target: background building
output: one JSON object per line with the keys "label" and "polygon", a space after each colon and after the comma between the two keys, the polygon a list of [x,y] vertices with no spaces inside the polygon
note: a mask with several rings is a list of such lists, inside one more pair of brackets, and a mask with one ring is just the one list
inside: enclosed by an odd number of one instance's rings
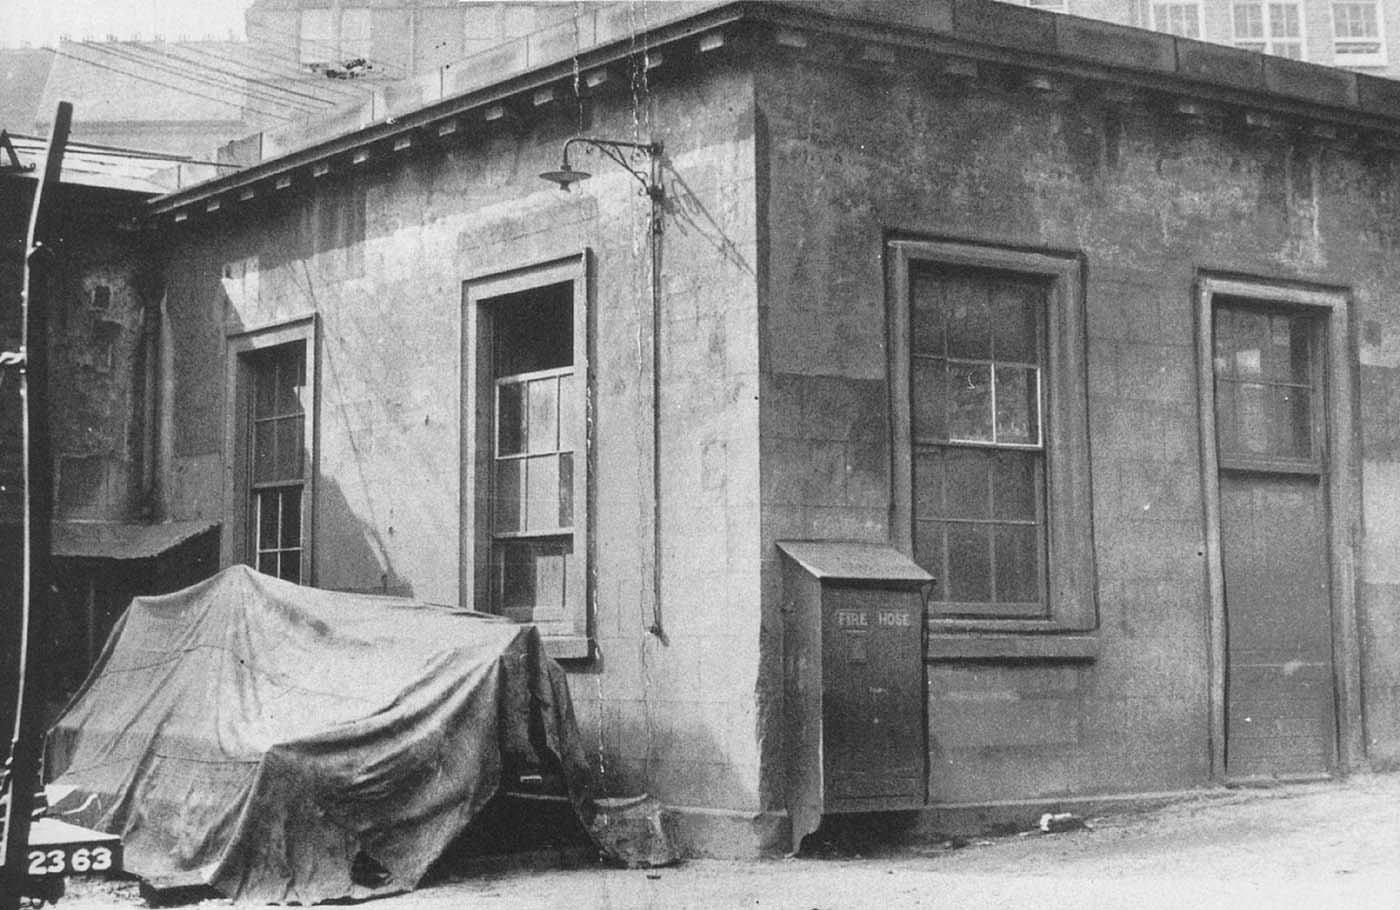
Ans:
{"label": "background building", "polygon": [[1019,5],[1097,19],[1322,64],[1360,70],[1392,78],[1400,74],[1400,0],[1169,0],[1006,0]]}

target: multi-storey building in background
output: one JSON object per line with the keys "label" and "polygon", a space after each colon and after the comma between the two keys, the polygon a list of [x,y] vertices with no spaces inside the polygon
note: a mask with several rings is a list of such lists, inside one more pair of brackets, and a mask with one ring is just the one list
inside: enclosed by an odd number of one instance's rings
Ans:
{"label": "multi-storey building in background", "polygon": [[1118,23],[1260,52],[1400,78],[1400,0],[1169,0],[1005,0],[1019,5]]}

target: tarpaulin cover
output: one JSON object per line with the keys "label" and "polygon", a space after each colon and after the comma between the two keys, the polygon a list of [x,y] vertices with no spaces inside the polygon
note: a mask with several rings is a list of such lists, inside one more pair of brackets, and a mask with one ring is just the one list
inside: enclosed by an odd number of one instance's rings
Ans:
{"label": "tarpaulin cover", "polygon": [[[581,811],[587,774],[563,671],[545,656],[536,629],[497,618],[393,598],[333,593],[289,584],[238,566],[174,595],[136,599],[119,622],[93,672],[49,736],[45,771],[56,783],[77,788],[67,805],[87,804],[68,820],[123,836],[127,868],[158,888],[209,885],[235,900],[302,903],[414,888],[431,863],[503,785],[503,769],[561,777]],[[381,884],[356,882],[351,871],[369,858],[390,874]]]}

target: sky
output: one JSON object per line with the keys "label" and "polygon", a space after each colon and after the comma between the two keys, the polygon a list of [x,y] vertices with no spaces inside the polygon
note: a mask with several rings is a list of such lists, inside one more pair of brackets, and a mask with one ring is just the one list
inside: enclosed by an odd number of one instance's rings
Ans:
{"label": "sky", "polygon": [[65,34],[75,40],[104,40],[109,34],[124,40],[139,36],[147,41],[157,34],[173,40],[181,36],[194,39],[206,36],[244,38],[243,12],[253,0],[0,0],[0,47],[20,47],[27,43],[36,46],[52,46]]}

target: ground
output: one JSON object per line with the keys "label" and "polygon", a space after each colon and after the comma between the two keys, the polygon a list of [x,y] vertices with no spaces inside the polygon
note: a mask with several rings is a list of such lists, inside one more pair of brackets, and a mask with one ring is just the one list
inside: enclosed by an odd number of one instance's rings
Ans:
{"label": "ground", "polygon": [[[823,850],[821,858],[790,858],[756,862],[692,861],[676,867],[650,870],[518,868],[452,879],[411,893],[367,902],[365,910],[453,910],[463,907],[520,910],[565,906],[573,910],[638,910],[684,908],[783,908],[787,910],[882,908],[1173,908],[1400,910],[1400,774],[1353,777],[1347,781],[1240,790],[1213,790],[1153,811],[1090,817],[1088,829],[1049,834],[1031,833],[967,842],[928,842],[856,853],[851,848]],[[75,882],[60,907],[70,910],[128,910],[142,903],[134,884]],[[228,902],[206,900],[196,910],[215,910]]]}

